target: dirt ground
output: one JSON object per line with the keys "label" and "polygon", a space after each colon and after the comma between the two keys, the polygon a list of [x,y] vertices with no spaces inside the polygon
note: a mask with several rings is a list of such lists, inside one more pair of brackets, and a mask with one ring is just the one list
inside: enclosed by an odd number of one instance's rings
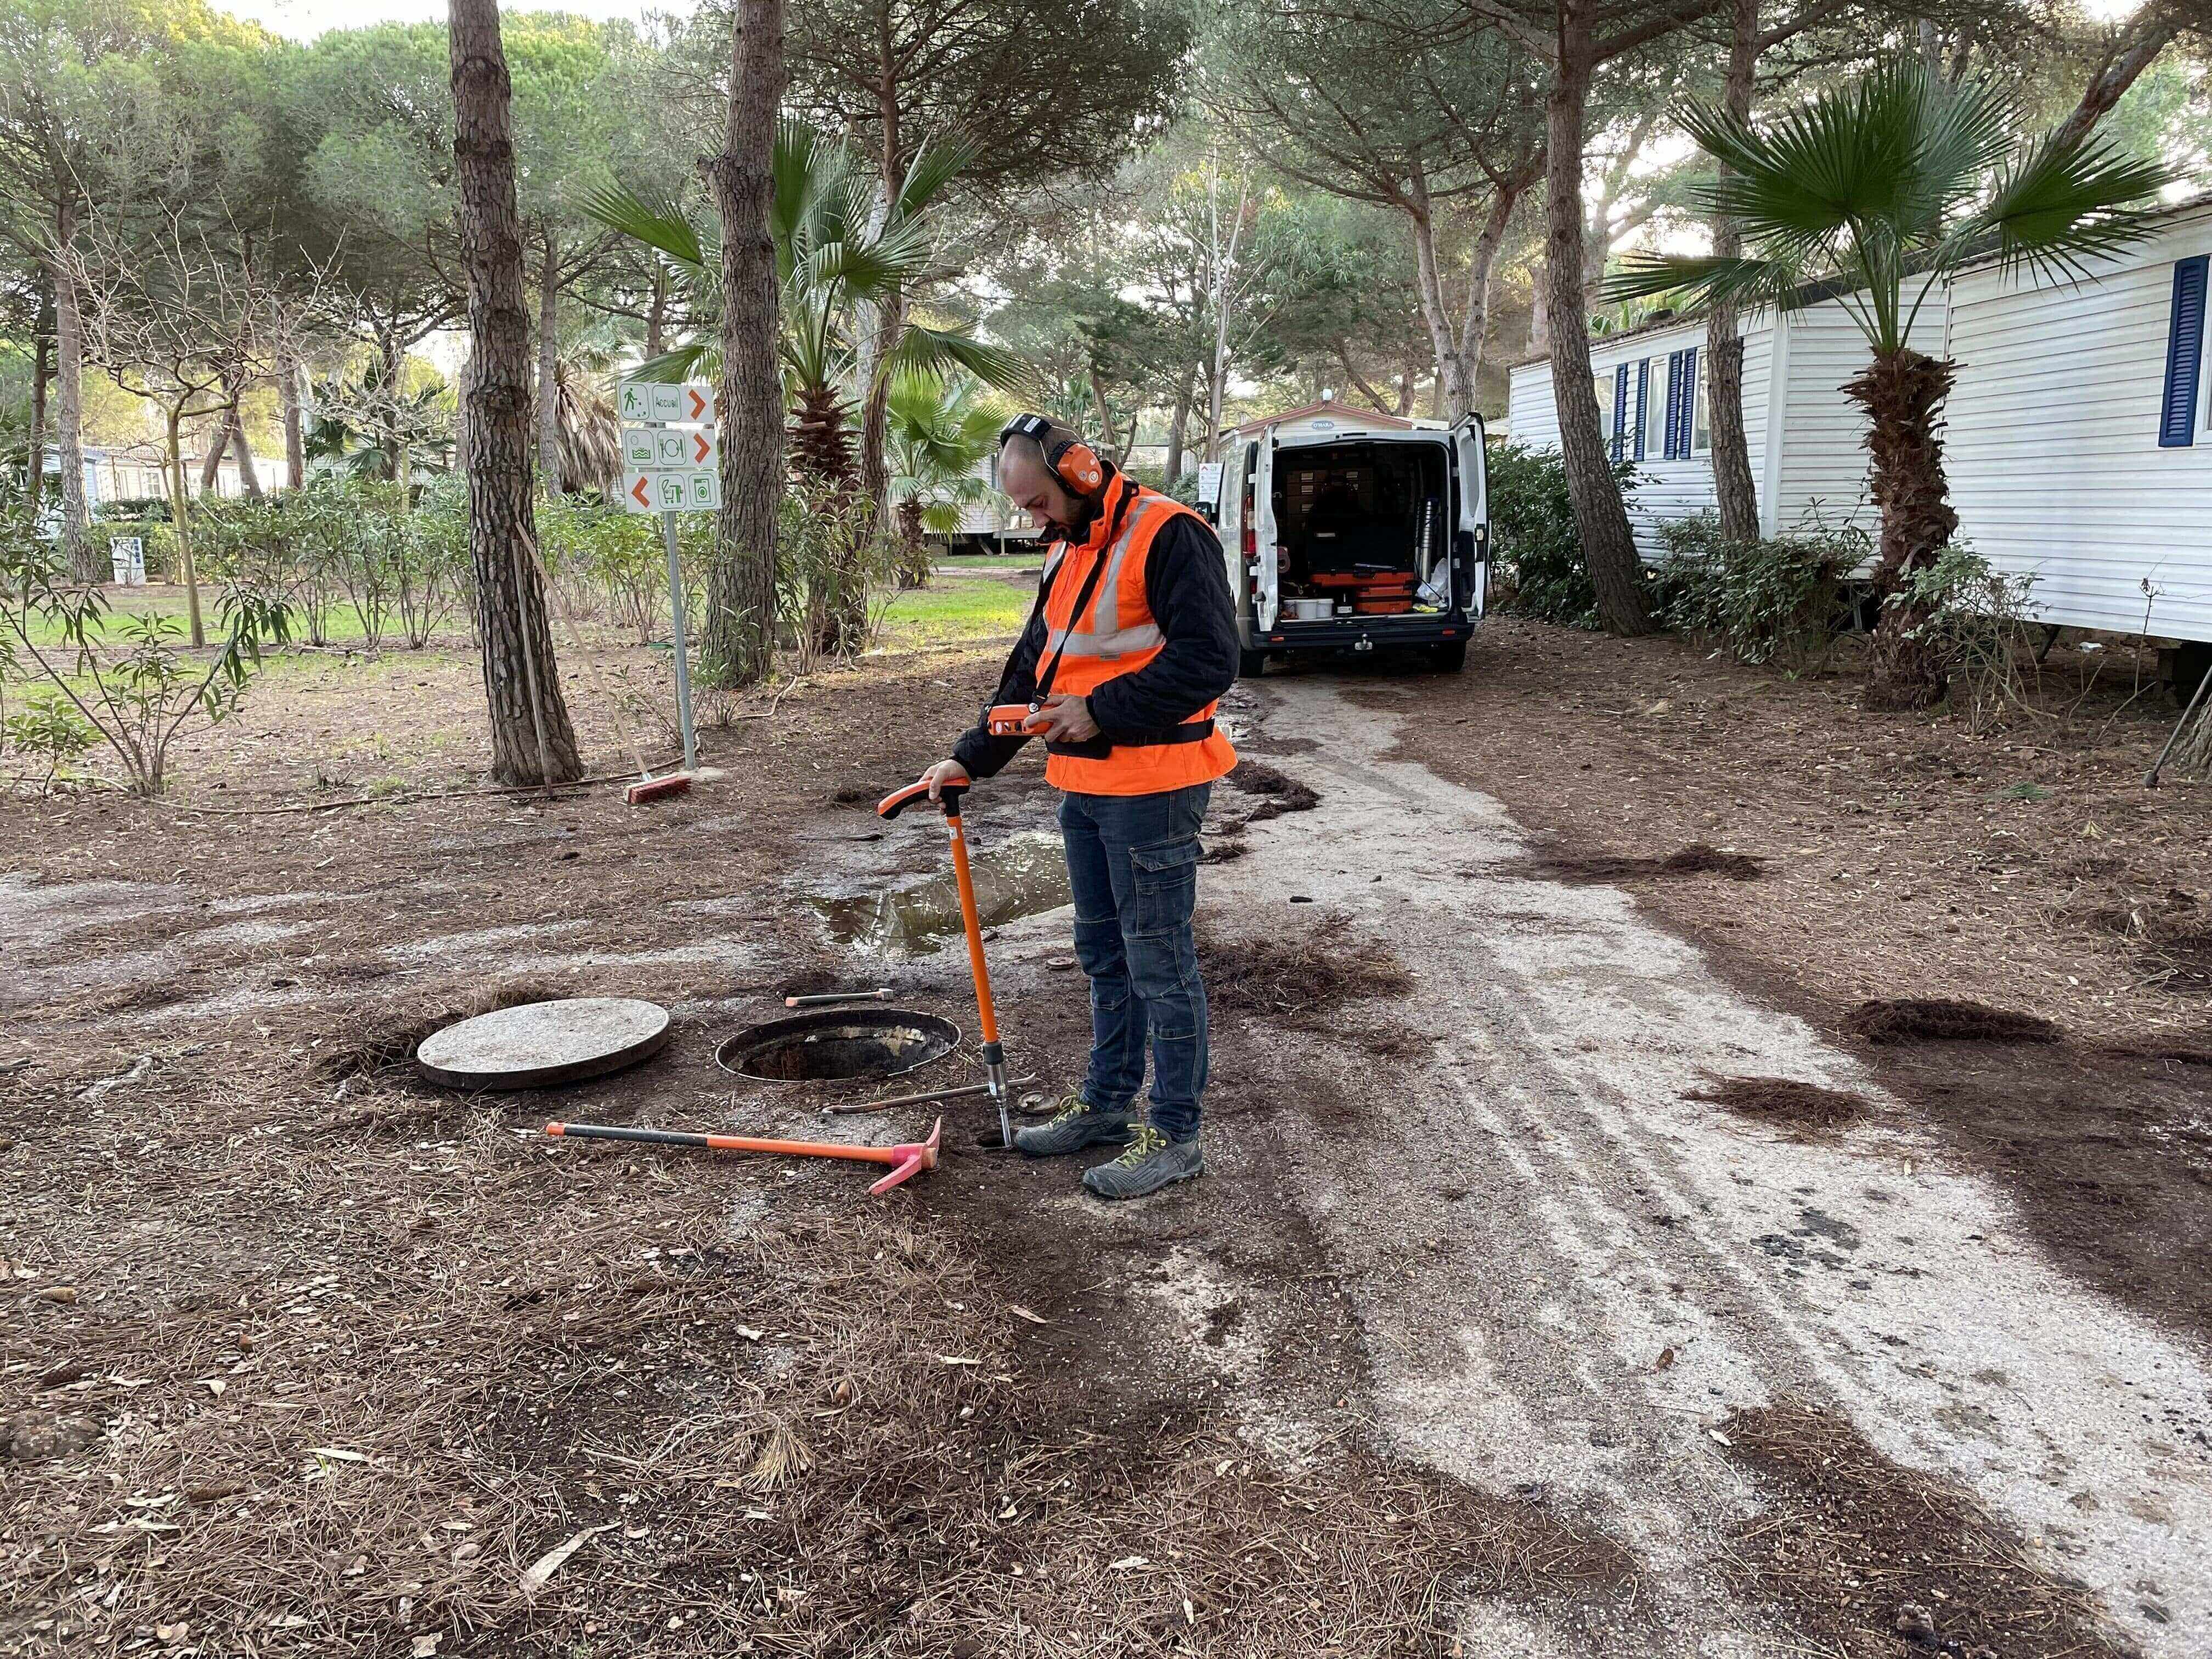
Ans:
{"label": "dirt ground", "polygon": [[[972,1066],[973,1008],[958,949],[872,956],[831,936],[855,899],[896,886],[927,923],[942,830],[872,818],[872,799],[935,754],[989,687],[988,645],[888,658],[738,700],[702,739],[726,780],[644,810],[604,787],[546,802],[471,789],[478,690],[466,658],[299,658],[177,763],[186,793],[153,807],[96,794],[0,808],[0,1195],[9,1301],[0,1361],[0,1650],[156,1653],[1875,1655],[1930,1652],[2197,1654],[2210,1641],[2212,1140],[2202,1066],[2111,1052],[2210,1047],[2189,916],[2212,902],[2206,791],[2128,792],[2150,729],[2127,718],[2095,744],[1859,714],[1844,689],[1510,622],[1486,629],[1462,677],[1298,672],[1240,689],[1229,708],[1254,767],[1216,795],[1200,922],[1218,1003],[1206,1181],[1119,1209],[1080,1197],[1071,1169],[987,1152],[988,1108],[948,1110],[945,1165],[880,1200],[844,1165],[699,1158],[544,1139],[547,1115],[886,1142],[925,1132],[928,1114],[824,1117],[850,1085],[746,1084],[716,1067],[714,1048],[801,985],[884,983],[969,1032],[929,1077]],[[674,1011],[671,1047],[638,1070],[557,1091],[459,1098],[414,1079],[410,1041],[454,1015],[554,994],[651,996]],[[1087,1025],[1066,920],[1015,876],[990,945],[1012,1062],[1046,1099],[1079,1077]],[[664,657],[611,646],[562,658],[586,750],[607,771],[647,745]],[[2047,1017],[2061,1043],[1872,1042],[1847,1032],[1866,1000],[1945,997]],[[1049,830],[1050,794],[1027,762],[974,798],[979,854]],[[1698,842],[1758,863],[1570,876],[1546,860],[1668,857]]]}

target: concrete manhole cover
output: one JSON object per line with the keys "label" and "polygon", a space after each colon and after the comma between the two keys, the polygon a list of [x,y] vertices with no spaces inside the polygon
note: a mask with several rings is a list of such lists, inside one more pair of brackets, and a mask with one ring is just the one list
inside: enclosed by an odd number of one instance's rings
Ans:
{"label": "concrete manhole cover", "polygon": [[544,1086],[601,1076],[647,1059],[665,1046],[671,1034],[670,1014],[659,1005],[634,998],[591,997],[521,1005],[458,1022],[433,1034],[421,1043],[415,1056],[419,1071],[434,1081],[460,1088],[510,1090]]}

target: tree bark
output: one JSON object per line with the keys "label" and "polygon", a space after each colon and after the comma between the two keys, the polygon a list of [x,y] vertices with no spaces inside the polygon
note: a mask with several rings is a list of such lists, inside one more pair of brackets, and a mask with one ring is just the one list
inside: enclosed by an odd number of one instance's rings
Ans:
{"label": "tree bark", "polygon": [[287,357],[279,367],[278,376],[283,418],[288,489],[295,490],[303,487],[305,477],[303,413],[300,392],[301,364]]}
{"label": "tree bark", "polygon": [[1194,400],[1196,368],[1193,366],[1185,369],[1179,378],[1169,428],[1165,468],[1166,482],[1170,489],[1179,480],[1182,473],[1189,418]]}
{"label": "tree bark", "polygon": [[532,490],[530,337],[521,225],[517,210],[509,109],[511,93],[496,0],[451,0],[450,68],[455,116],[454,151],[461,201],[461,252],[466,272],[471,350],[477,370],[465,392],[471,404],[470,532],[495,780],[513,785],[570,781],[584,774],[569,718],[558,684],[536,543]]}
{"label": "tree bark", "polygon": [[65,199],[57,216],[57,249],[50,264],[56,296],[56,406],[64,553],[72,573],[81,582],[97,583],[109,575],[90,539],[84,485],[82,384],[83,333],[80,299],[74,279],[74,241],[77,223],[74,204]]}
{"label": "tree bark", "polygon": [[544,231],[537,337],[537,447],[538,471],[548,496],[559,496],[563,487],[560,459],[557,316],[557,245],[550,228]]}
{"label": "tree bark", "polygon": [[1610,633],[1636,636],[1653,630],[1638,559],[1621,493],[1610,460],[1593,386],[1583,278],[1583,217],[1581,194],[1584,110],[1593,64],[1587,20],[1580,13],[1584,0],[1560,0],[1559,54],[1547,100],[1547,277],[1553,378],[1565,475],[1601,620]]}
{"label": "tree bark", "polygon": [[1942,661],[1923,634],[1928,609],[1897,597],[1914,574],[1930,566],[1955,534],[1960,520],[1949,503],[1942,459],[1941,409],[1955,379],[1956,366],[1909,349],[1876,356],[1843,391],[1868,412],[1869,493],[1881,516],[1881,535],[1873,587],[1884,605],[1874,641],[1875,674],[1865,694],[1870,707],[1922,708],[1939,700],[1946,689]]}
{"label": "tree bark", "polygon": [[384,428],[380,447],[384,456],[383,471],[386,479],[406,484],[406,459],[400,429],[400,380],[404,370],[404,353],[399,343],[396,327],[387,327],[380,323],[374,325],[383,376],[381,413]]}
{"label": "tree bark", "polygon": [[188,478],[182,450],[180,431],[182,408],[181,402],[166,410],[165,475],[170,484],[172,525],[177,544],[180,577],[185,588],[189,644],[194,648],[204,648],[206,641],[191,530]]}
{"label": "tree bark", "polygon": [[645,321],[645,354],[648,359],[660,356],[665,350],[665,325],[670,295],[666,270],[659,257],[654,254],[652,265],[652,283]]}
{"label": "tree bark", "polygon": [[770,672],[774,641],[777,522],[785,479],[782,390],[776,355],[778,314],[775,251],[769,227],[774,137],[784,77],[783,0],[738,0],[734,21],[729,100],[724,149],[707,167],[722,232],[722,374],[717,393],[723,443],[720,477],[722,500],[708,586],[702,676],[725,687],[754,684]]}
{"label": "tree bark", "polygon": [[[1743,414],[1743,347],[1737,307],[1732,300],[1715,303],[1709,314],[1706,347],[1712,463],[1722,534],[1729,541],[1749,542],[1759,534],[1759,510]],[[1723,95],[1723,109],[1737,120],[1749,119],[1759,39],[1759,0],[1732,0],[1729,50]],[[1713,228],[1713,252],[1720,258],[1736,258],[1741,251],[1741,227],[1732,215],[1717,215]]]}
{"label": "tree bark", "polygon": [[2173,39],[2182,21],[2179,7],[2152,0],[2137,12],[2091,80],[2078,105],[2052,135],[2056,140],[2071,143],[2084,139]]}
{"label": "tree bark", "polygon": [[27,505],[35,520],[43,492],[44,461],[46,446],[47,388],[52,372],[52,335],[54,325],[52,274],[41,274],[40,303],[33,325],[33,374],[31,389],[26,491]]}
{"label": "tree bark", "polygon": [[248,436],[243,425],[242,414],[237,403],[234,401],[228,411],[227,421],[230,447],[237,461],[241,488],[246,499],[258,502],[264,496]]}
{"label": "tree bark", "polygon": [[203,495],[214,492],[219,494],[220,465],[232,438],[230,423],[235,407],[231,404],[217,413],[212,433],[208,438],[201,468],[200,491]]}

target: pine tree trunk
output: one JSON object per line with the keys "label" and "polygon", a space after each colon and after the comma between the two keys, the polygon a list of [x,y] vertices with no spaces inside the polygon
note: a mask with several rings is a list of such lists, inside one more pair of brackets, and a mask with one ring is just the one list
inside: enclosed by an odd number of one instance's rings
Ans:
{"label": "pine tree trunk", "polygon": [[1881,536],[1873,584],[1883,607],[1874,640],[1875,676],[1865,694],[1870,707],[1922,708],[1940,700],[1947,686],[1943,661],[1923,635],[1928,610],[1903,599],[1893,600],[1914,573],[1929,567],[1954,536],[1960,520],[1949,503],[1942,458],[1941,408],[1955,379],[1956,365],[1909,349],[1878,355],[1842,390],[1867,411],[1869,495],[1881,516]]}
{"label": "pine tree trunk", "polygon": [[531,465],[530,327],[509,119],[510,81],[503,54],[497,0],[451,0],[450,61],[455,118],[454,151],[461,200],[460,228],[475,372],[465,391],[471,404],[470,532],[495,781],[509,784],[565,783],[584,773],[559,685],[535,541]]}
{"label": "pine tree trunk", "polygon": [[85,495],[82,386],[83,335],[81,307],[73,272],[76,219],[74,205],[65,200],[57,216],[58,252],[50,266],[56,295],[56,408],[64,552],[71,572],[81,582],[98,583],[110,575],[88,534],[88,517]]}
{"label": "pine tree trunk", "polygon": [[249,440],[243,424],[242,414],[237,404],[234,403],[228,413],[228,422],[230,446],[238,465],[241,489],[246,499],[258,501],[263,498],[263,493]]}
{"label": "pine tree trunk", "polygon": [[404,357],[395,327],[389,329],[380,325],[376,328],[383,380],[381,416],[385,430],[380,445],[383,456],[383,475],[386,480],[406,483],[407,464],[400,429],[399,398]]}
{"label": "pine tree trunk", "polygon": [[299,383],[301,368],[288,356],[279,368],[278,377],[283,418],[288,489],[297,490],[303,486],[305,479],[303,415]]}
{"label": "pine tree trunk", "polygon": [[[1712,462],[1722,534],[1730,541],[1756,540],[1759,532],[1759,510],[1743,414],[1743,346],[1736,304],[1724,300],[1710,309],[1706,348]],[[1751,108],[1759,30],[1759,0],[1733,0],[1729,61],[1723,88],[1723,108],[1738,120],[1747,120]],[[1713,227],[1713,254],[1733,258],[1741,252],[1741,227],[1732,216],[1718,215]]]}
{"label": "pine tree trunk", "polygon": [[194,648],[203,648],[206,642],[191,533],[188,478],[182,450],[180,432],[181,403],[167,410],[164,474],[170,489],[172,527],[177,543],[179,575],[185,588],[189,643]]}
{"label": "pine tree trunk", "polygon": [[30,393],[30,419],[27,441],[27,506],[35,520],[43,492],[44,461],[46,447],[47,389],[52,373],[52,289],[50,276],[42,277],[39,308],[33,325],[33,374]]}
{"label": "pine tree trunk", "polygon": [[722,231],[722,374],[717,393],[723,438],[722,494],[702,647],[702,676],[724,687],[756,684],[770,672],[774,643],[777,521],[784,487],[786,438],[776,343],[778,313],[775,251],[769,228],[774,138],[784,78],[783,0],[738,0],[725,148],[707,167]]}
{"label": "pine tree trunk", "polygon": [[1194,393],[1195,368],[1186,368],[1177,381],[1176,396],[1169,427],[1165,463],[1167,484],[1171,488],[1178,482],[1183,471],[1188,425]]}
{"label": "pine tree trunk", "polygon": [[539,308],[537,337],[538,399],[537,414],[537,452],[539,474],[548,496],[558,496],[564,488],[561,465],[558,372],[556,244],[550,228],[544,234],[539,284]]}
{"label": "pine tree trunk", "polygon": [[1607,631],[1629,637],[1653,631],[1640,566],[1624,502],[1608,453],[1593,385],[1583,279],[1584,244],[1581,194],[1585,101],[1591,74],[1587,23],[1571,0],[1561,3],[1561,52],[1547,101],[1547,128],[1546,270],[1552,371],[1565,477],[1601,619]]}
{"label": "pine tree trunk", "polygon": [[217,413],[212,434],[208,437],[201,468],[200,490],[203,496],[212,493],[219,495],[220,465],[230,443],[230,421],[233,411],[230,407]]}

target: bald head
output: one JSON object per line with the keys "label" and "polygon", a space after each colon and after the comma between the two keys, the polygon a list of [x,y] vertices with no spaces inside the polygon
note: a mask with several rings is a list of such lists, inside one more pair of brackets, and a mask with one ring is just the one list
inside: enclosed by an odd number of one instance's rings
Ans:
{"label": "bald head", "polygon": [[1035,439],[1018,434],[1006,439],[1001,448],[999,463],[999,487],[1041,532],[1074,526],[1084,510],[1084,500],[1067,490],[1048,467],[1042,446]]}

